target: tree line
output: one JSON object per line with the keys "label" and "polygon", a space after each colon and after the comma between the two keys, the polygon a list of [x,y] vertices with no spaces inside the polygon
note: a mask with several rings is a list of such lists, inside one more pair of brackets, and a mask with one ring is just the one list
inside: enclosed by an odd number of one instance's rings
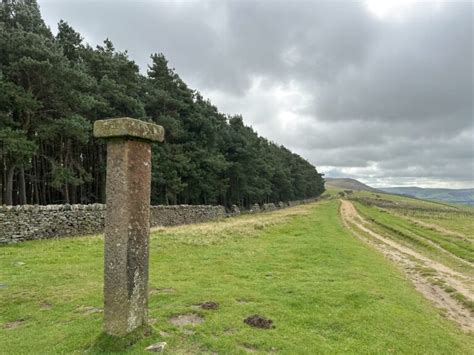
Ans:
{"label": "tree line", "polygon": [[146,75],[141,74],[138,67],[125,52],[117,51],[107,38],[102,45],[94,48],[84,43],[81,35],[64,21],[59,21],[57,35],[53,35],[42,19],[39,7],[35,0],[2,0],[0,11],[0,136],[1,182],[0,204],[92,203],[105,201],[105,164],[106,148],[103,142],[92,137],[93,122],[101,118],[132,117],[163,125],[166,132],[165,143],[153,145],[152,204],[235,204],[246,207],[254,203],[274,202],[315,197],[324,192],[324,180],[315,167],[298,155],[260,136],[250,127],[245,125],[241,116],[230,116],[223,114],[197,91],[189,88],[169,65],[163,54],[153,54]]}

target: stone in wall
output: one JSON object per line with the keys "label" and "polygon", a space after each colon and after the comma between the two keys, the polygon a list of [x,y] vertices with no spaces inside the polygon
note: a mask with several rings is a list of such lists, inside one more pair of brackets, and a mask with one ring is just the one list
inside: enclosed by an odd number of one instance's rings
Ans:
{"label": "stone in wall", "polygon": [[230,213],[228,215],[229,217],[233,216],[237,216],[240,215],[240,210],[238,206],[234,204],[231,206]]}
{"label": "stone in wall", "polygon": [[276,207],[274,203],[267,203],[262,205],[262,210],[265,211],[271,211],[276,210]]}
{"label": "stone in wall", "polygon": [[256,203],[251,207],[250,212],[251,213],[256,213],[260,212],[260,207],[258,203]]}

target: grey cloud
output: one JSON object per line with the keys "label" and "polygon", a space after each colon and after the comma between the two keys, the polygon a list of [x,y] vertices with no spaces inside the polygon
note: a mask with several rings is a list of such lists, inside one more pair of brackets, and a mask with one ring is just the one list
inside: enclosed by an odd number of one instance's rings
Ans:
{"label": "grey cloud", "polygon": [[184,80],[207,96],[225,113],[243,113],[245,120],[265,136],[296,151],[330,175],[350,175],[378,185],[416,182],[429,184],[452,183],[474,186],[473,68],[473,8],[469,1],[435,3],[419,2],[401,19],[379,19],[370,14],[363,2],[347,1],[168,1],[118,1],[40,0],[44,17],[52,28],[62,17],[78,30],[95,46],[108,36],[120,50],[128,49],[131,56],[145,72],[151,52],[162,52]]}
{"label": "grey cloud", "polygon": [[[220,89],[232,93],[242,93],[249,87],[254,76],[269,76],[274,81],[288,81],[295,77],[305,78],[310,71],[310,76],[322,80],[328,80],[344,66],[362,60],[375,34],[372,20],[366,13],[362,5],[355,2],[271,1],[210,1],[177,3],[160,1],[64,1],[44,0],[40,2],[48,21],[53,27],[59,18],[64,18],[83,33],[87,34],[86,38],[98,44],[108,36],[123,49],[128,49],[141,67],[145,69],[149,54],[156,51],[163,51],[184,77],[193,80],[202,88]],[[299,57],[293,64],[288,62],[286,54],[292,51]]]}
{"label": "grey cloud", "polygon": [[357,117],[362,119],[395,121],[404,120],[448,120],[452,123],[467,124],[472,121],[472,7],[468,1],[444,5],[444,11],[431,12],[423,6],[416,19],[407,23],[394,23],[380,28],[381,33],[378,43],[373,46],[369,60],[355,70],[350,70],[342,74],[319,94],[319,103],[315,108],[318,116],[327,119],[344,119]]}

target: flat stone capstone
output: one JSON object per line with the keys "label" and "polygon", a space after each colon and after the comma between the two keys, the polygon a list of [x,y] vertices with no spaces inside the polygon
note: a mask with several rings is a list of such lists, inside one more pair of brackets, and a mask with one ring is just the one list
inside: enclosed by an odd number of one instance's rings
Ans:
{"label": "flat stone capstone", "polygon": [[156,142],[162,142],[164,139],[164,128],[161,126],[136,119],[126,117],[124,118],[108,119],[95,121],[94,126],[94,136],[97,138],[102,138],[111,139],[109,138],[135,139]]}

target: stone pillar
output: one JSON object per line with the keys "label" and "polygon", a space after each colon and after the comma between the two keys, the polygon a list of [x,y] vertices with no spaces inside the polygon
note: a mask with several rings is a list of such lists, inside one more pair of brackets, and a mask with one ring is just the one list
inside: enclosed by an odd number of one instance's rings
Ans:
{"label": "stone pillar", "polygon": [[151,141],[163,141],[164,130],[161,126],[130,118],[118,118],[96,121],[94,125],[94,137],[107,139],[106,207],[104,263],[104,312],[105,332],[111,335],[122,336],[147,323],[148,289],[149,218],[151,170]]}

